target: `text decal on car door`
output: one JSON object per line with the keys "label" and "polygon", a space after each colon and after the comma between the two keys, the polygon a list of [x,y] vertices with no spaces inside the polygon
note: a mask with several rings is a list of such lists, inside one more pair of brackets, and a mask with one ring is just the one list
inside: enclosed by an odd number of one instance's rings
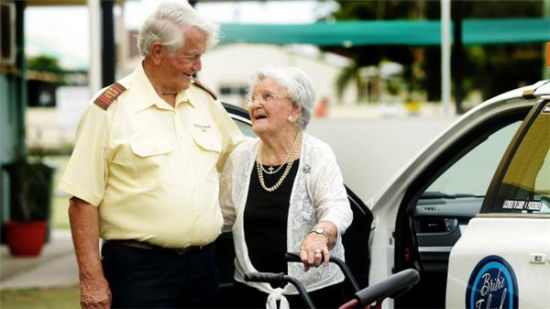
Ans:
{"label": "text decal on car door", "polygon": [[499,256],[492,255],[484,258],[475,267],[469,279],[466,296],[466,308],[476,309],[487,308],[502,308],[513,309],[518,308],[518,293],[517,280],[514,272],[509,263]]}

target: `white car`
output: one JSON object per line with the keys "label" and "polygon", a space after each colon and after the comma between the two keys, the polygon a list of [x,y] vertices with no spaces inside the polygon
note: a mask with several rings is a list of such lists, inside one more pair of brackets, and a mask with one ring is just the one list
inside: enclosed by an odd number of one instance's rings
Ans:
{"label": "white car", "polygon": [[[346,261],[362,286],[379,282],[402,269],[413,268],[419,271],[422,280],[414,288],[396,298],[383,303],[384,307],[423,308],[550,308],[550,81],[542,81],[533,85],[508,92],[482,103],[464,115],[433,141],[396,175],[390,183],[365,206],[353,192],[348,191],[354,214],[354,221],[344,236]],[[232,272],[231,242],[230,235],[222,235],[218,241],[223,295],[230,295]],[[246,111],[227,107],[240,127],[250,134]]]}

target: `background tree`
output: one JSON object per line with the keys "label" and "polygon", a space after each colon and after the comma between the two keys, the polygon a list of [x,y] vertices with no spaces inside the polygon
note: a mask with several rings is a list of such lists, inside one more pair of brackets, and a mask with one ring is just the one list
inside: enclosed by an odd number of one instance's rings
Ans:
{"label": "background tree", "polygon": [[46,55],[41,54],[33,57],[27,58],[27,69],[31,71],[40,72],[60,73],[62,70],[60,66],[57,58]]}
{"label": "background tree", "polygon": [[[454,92],[458,87],[467,94],[477,90],[486,99],[510,89],[538,81],[542,77],[543,49],[542,44],[511,43],[513,44],[473,45],[464,47],[461,52],[463,56],[461,68],[464,76],[461,85],[452,84]],[[439,46],[393,46],[353,46],[349,48],[337,47],[324,48],[327,50],[347,56],[354,60],[352,67],[344,70],[342,76],[355,77],[360,75],[350,75],[349,72],[370,65],[377,65],[383,60],[396,61],[404,66],[404,80],[409,92],[422,90],[428,101],[439,101],[441,97],[441,52]],[[387,20],[404,19],[421,20],[425,19],[434,20],[440,19],[440,1],[376,0],[365,1],[337,0],[340,7],[325,19],[344,20]],[[524,17],[541,18],[543,11],[543,0],[514,0],[510,1],[488,0],[452,0],[451,16],[455,19],[526,18]],[[460,104],[457,108],[458,113],[465,111]],[[340,79],[337,87],[346,87]],[[454,54],[451,59],[456,62],[459,56]]]}

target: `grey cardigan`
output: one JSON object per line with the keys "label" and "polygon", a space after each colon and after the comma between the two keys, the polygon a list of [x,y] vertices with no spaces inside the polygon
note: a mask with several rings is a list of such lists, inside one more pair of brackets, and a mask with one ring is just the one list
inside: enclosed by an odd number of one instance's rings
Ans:
{"label": "grey cardigan", "polygon": [[[337,226],[339,234],[335,245],[331,251],[331,255],[344,259],[344,250],[340,237],[351,223],[353,216],[346,193],[341,173],[332,150],[327,144],[312,136],[304,134],[298,170],[294,182],[290,199],[287,228],[287,252],[298,252],[303,239],[316,223],[322,220],[330,221]],[[236,254],[234,279],[272,295],[276,294],[278,298],[284,298],[283,294],[297,294],[296,288],[289,284],[282,289],[272,289],[269,284],[244,282],[244,273],[256,271],[250,261],[244,237],[243,214],[249,187],[251,174],[254,166],[260,139],[254,138],[240,145],[231,153],[226,163],[221,177],[220,202],[224,219],[224,231],[232,229]],[[304,266],[300,263],[288,263],[288,275],[295,277],[303,283],[308,291],[313,291],[343,281],[344,276],[336,265],[322,266],[304,272]]]}

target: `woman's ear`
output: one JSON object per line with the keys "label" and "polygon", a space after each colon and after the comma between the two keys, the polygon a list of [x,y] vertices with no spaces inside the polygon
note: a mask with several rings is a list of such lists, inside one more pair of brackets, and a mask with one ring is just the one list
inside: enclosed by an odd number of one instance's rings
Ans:
{"label": "woman's ear", "polygon": [[291,122],[298,122],[298,121],[300,118],[302,110],[302,107],[300,106],[296,106],[294,105],[292,110],[289,116],[290,118],[291,116],[294,121]]}
{"label": "woman's ear", "polygon": [[160,42],[156,41],[152,44],[150,52],[150,57],[153,62],[155,65],[159,65],[162,61],[162,59],[167,50],[165,48]]}

